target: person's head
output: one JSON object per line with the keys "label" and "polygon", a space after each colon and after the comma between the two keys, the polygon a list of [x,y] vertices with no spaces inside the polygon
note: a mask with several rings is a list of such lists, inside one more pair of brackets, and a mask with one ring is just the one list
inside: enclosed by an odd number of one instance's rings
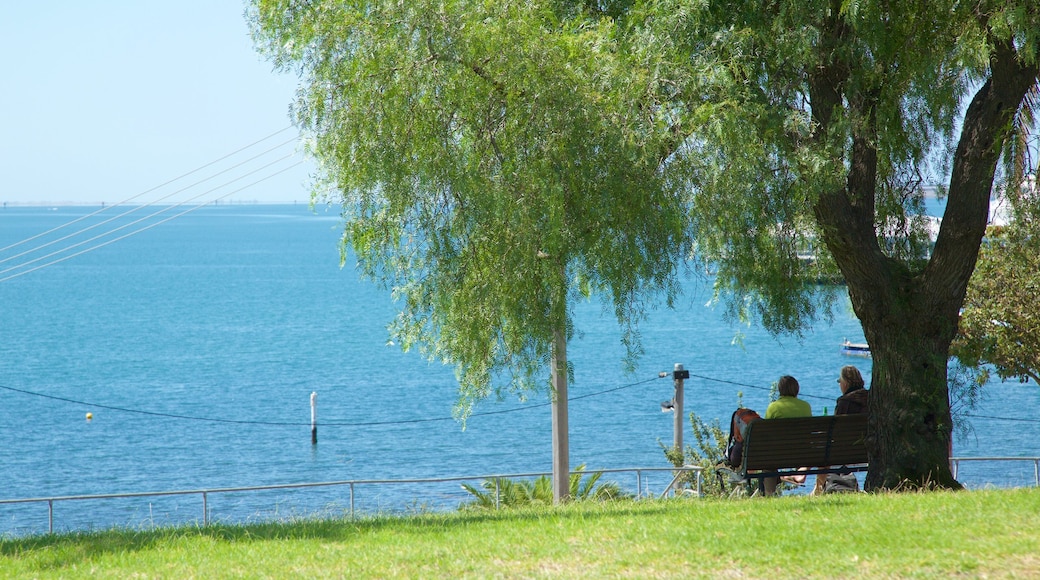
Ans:
{"label": "person's head", "polygon": [[852,365],[846,365],[841,370],[838,382],[842,392],[844,394],[851,390],[855,390],[864,387],[864,380],[858,368]]}
{"label": "person's head", "polygon": [[795,378],[789,375],[784,375],[779,379],[778,386],[778,391],[780,396],[784,396],[797,397],[799,390],[799,383]]}

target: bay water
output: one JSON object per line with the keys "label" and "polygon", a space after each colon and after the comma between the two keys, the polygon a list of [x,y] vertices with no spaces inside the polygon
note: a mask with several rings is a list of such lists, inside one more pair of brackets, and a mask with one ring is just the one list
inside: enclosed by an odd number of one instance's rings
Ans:
{"label": "bay water", "polygon": [[[0,208],[0,359],[0,499],[207,489],[349,480],[427,478],[551,471],[551,417],[546,393],[482,401],[464,425],[451,418],[458,391],[453,369],[390,343],[386,328],[396,311],[388,291],[360,278],[351,261],[340,267],[338,246],[342,225],[337,209],[297,205],[214,205],[153,215],[159,208],[35,207]],[[843,364],[857,364],[869,382],[871,359],[844,357],[839,348],[843,340],[862,341],[862,329],[847,307],[798,338],[774,338],[759,328],[727,322],[711,302],[710,280],[691,274],[676,309],[655,308],[640,326],[645,352],[633,373],[624,371],[617,324],[598,300],[575,305],[577,336],[568,348],[575,375],[570,390],[570,460],[589,469],[668,467],[661,448],[673,441],[673,416],[660,408],[673,395],[672,366],[678,362],[692,373],[685,383],[685,412],[725,423],[738,402],[764,412],[772,385],[783,373],[795,376],[816,414],[833,409],[838,371]],[[977,408],[961,411],[954,455],[1040,457],[1040,390],[1034,383],[994,382],[988,385]],[[55,529],[177,524],[202,520],[198,495],[61,502],[55,506]],[[344,487],[211,495],[208,508],[217,520],[237,521],[344,511],[351,501]],[[367,486],[356,491],[358,508],[370,511],[453,507],[467,499],[457,482],[438,486]],[[960,476],[969,487],[1034,484],[1032,462],[964,464]],[[47,531],[46,504],[0,504],[0,535]],[[661,493],[671,476],[665,472],[640,478],[641,492]],[[311,393],[317,394],[318,443],[311,444]],[[604,475],[634,492],[634,474]],[[693,443],[688,421],[684,421],[686,444]]]}

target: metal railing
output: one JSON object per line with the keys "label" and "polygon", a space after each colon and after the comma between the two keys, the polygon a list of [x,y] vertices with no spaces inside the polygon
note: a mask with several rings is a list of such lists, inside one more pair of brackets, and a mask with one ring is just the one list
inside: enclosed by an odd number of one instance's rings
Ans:
{"label": "metal railing", "polygon": [[[48,507],[48,533],[54,533],[54,506],[56,502],[80,501],[127,498],[161,497],[195,495],[200,496],[202,501],[202,525],[210,525],[209,500],[210,495],[276,490],[303,489],[325,487],[349,487],[350,519],[355,518],[355,490],[360,486],[404,484],[428,484],[482,480],[495,482],[495,508],[500,508],[501,480],[510,479],[549,476],[552,472],[536,472],[436,478],[380,479],[351,480],[205,489],[65,496],[0,500],[0,505],[13,504],[46,503]],[[686,472],[696,471],[697,495],[701,493],[701,468],[697,466],[679,467],[664,467],[618,468],[571,472],[571,475],[585,475],[611,473],[634,473],[636,477],[636,500],[643,497],[644,472],[677,472],[661,496],[663,497],[675,487],[681,475]]]}
{"label": "metal railing", "polygon": [[[327,487],[349,487],[350,519],[356,518],[355,496],[358,487],[409,484],[429,484],[474,481],[495,481],[495,508],[501,507],[501,480],[548,476],[552,472],[535,472],[434,478],[384,479],[366,479],[305,483],[167,491],[65,496],[0,500],[0,505],[46,503],[48,507],[48,533],[54,533],[54,507],[56,502],[63,502],[129,498],[184,496],[195,495],[201,497],[203,525],[209,525],[210,519],[209,498],[214,495],[276,490],[288,490]],[[687,471],[696,473],[694,495],[701,496],[703,469],[699,466],[688,465],[681,467],[655,467],[603,469],[571,472],[573,476],[612,473],[634,473],[636,477],[636,499],[644,498],[644,474],[656,472],[672,472],[674,476],[658,497],[664,497],[677,491],[680,479]],[[1040,488],[1040,457],[952,457],[950,461],[953,477],[958,478],[961,462],[1031,462],[1034,468],[1034,485]],[[654,497],[647,490],[646,497]]]}
{"label": "metal railing", "polygon": [[1032,462],[1034,467],[1034,485],[1040,488],[1040,457],[953,457],[950,459],[952,475],[956,480],[958,477],[961,462],[990,462],[997,461],[1004,462],[1008,461],[1015,462]]}

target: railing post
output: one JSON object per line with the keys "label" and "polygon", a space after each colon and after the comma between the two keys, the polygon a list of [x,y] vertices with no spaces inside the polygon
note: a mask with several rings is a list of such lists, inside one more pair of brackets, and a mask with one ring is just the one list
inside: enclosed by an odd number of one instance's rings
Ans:
{"label": "railing post", "polygon": [[642,480],[641,475],[641,470],[636,469],[636,473],[637,479],[636,500],[641,499]]}
{"label": "railing post", "polygon": [[204,490],[202,493],[203,505],[203,520],[204,526],[208,526],[208,498],[207,494]]}
{"label": "railing post", "polygon": [[495,481],[495,504],[496,510],[500,510],[500,478],[496,476]]}
{"label": "railing post", "polygon": [[49,530],[49,534],[53,534],[54,530],[53,525],[53,500],[48,500]]}
{"label": "railing post", "polygon": [[354,520],[355,512],[354,484],[355,483],[351,482],[349,487],[350,491],[350,518],[352,522]]}
{"label": "railing post", "polygon": [[1035,481],[1037,487],[1040,487],[1040,458],[1034,460]]}

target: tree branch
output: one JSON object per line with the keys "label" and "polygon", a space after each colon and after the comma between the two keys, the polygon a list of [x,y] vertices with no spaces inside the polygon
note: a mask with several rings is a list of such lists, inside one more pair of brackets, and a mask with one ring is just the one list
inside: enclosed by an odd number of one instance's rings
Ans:
{"label": "tree branch", "polygon": [[1020,60],[1011,40],[996,40],[990,62],[990,77],[976,93],[966,112],[953,163],[947,206],[932,257],[923,275],[929,291],[945,298],[955,297],[957,306],[961,303],[978,256],[978,249],[989,218],[989,199],[994,179],[994,173],[1003,143],[1011,133],[1012,120],[1028,90],[1037,83],[1037,77],[1040,72],[1040,62],[1025,64]]}

